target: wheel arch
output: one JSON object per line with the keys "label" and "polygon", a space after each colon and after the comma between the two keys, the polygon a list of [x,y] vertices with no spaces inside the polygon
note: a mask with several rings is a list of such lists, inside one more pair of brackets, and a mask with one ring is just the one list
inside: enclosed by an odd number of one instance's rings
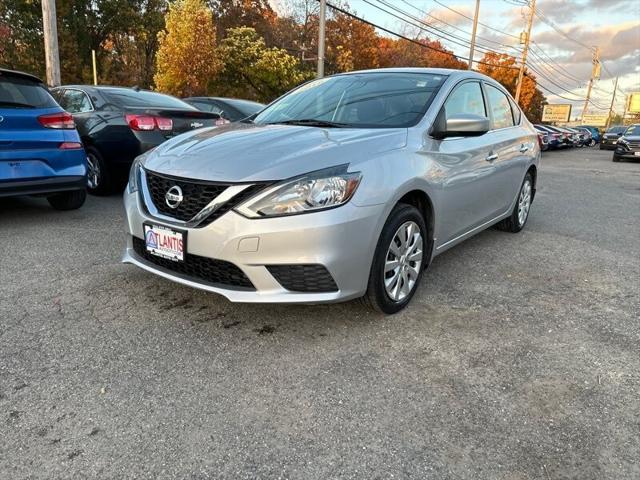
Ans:
{"label": "wheel arch", "polygon": [[429,261],[425,262],[425,266],[429,264],[432,255],[434,244],[434,233],[435,219],[433,203],[430,197],[424,190],[418,189],[413,189],[402,195],[396,204],[407,204],[416,207],[421,213],[427,227],[427,255],[426,257]]}

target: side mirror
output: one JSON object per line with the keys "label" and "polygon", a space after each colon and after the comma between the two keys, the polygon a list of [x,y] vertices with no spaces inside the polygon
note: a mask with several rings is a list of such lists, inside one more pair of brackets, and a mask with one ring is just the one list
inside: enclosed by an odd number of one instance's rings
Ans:
{"label": "side mirror", "polygon": [[443,139],[449,137],[460,137],[479,136],[487,133],[490,129],[490,122],[488,118],[480,115],[462,113],[453,115],[447,118],[444,109],[438,114],[429,134],[436,139]]}

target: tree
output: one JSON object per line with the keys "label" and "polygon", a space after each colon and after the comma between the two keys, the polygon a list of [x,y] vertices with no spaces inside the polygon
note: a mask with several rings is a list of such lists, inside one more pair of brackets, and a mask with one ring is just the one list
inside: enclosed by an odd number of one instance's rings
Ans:
{"label": "tree", "polygon": [[386,37],[380,37],[378,46],[380,62],[380,67],[423,67],[442,68],[463,69],[467,69],[467,64],[457,59],[453,52],[448,50],[438,41],[430,40],[426,38],[418,38],[413,42],[403,39],[394,40]]}
{"label": "tree", "polygon": [[264,39],[258,35],[255,29],[246,27],[228,29],[226,38],[222,41],[218,51],[219,58],[224,62],[224,66],[218,79],[215,83],[215,91],[217,95],[239,96],[260,101],[270,101],[306,80],[310,76],[300,69],[298,61],[284,50],[275,47],[267,48]]}
{"label": "tree", "polygon": [[220,40],[226,36],[229,29],[243,26],[253,28],[261,37],[265,38],[268,45],[272,45],[273,37],[273,27],[277,17],[268,0],[208,0],[208,4],[213,12],[218,30],[218,39]]}
{"label": "tree", "polygon": [[[499,82],[513,95],[515,95],[517,80],[519,73],[515,57],[505,54],[493,52],[487,52],[483,57],[479,66],[479,71],[489,76]],[[539,122],[542,115],[543,106],[547,101],[541,90],[537,88],[537,84],[536,77],[525,68],[525,73],[521,90],[519,102],[521,107],[529,120],[533,122]]]}
{"label": "tree", "polygon": [[169,7],[166,17],[166,30],[158,33],[159,47],[156,58],[157,64],[157,70],[154,78],[157,89],[172,94],[180,96],[191,96],[207,94],[211,81],[222,70],[223,64],[218,57],[216,46],[216,29],[213,23],[212,15],[203,0],[178,0]]}
{"label": "tree", "polygon": [[329,73],[366,69],[378,67],[378,36],[373,27],[358,20],[352,18],[342,13],[336,13],[326,23],[326,34],[327,42],[325,70]]}

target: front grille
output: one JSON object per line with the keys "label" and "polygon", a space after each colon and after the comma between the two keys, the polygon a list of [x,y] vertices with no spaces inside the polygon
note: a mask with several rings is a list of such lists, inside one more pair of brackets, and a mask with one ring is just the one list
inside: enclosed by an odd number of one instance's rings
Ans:
{"label": "front grille", "polygon": [[338,287],[331,275],[324,266],[317,264],[297,264],[295,265],[271,265],[265,266],[268,270],[279,283],[286,289],[291,291],[315,293],[338,291]]}
{"label": "front grille", "polygon": [[[157,174],[149,171],[145,171],[147,188],[154,206],[162,214],[185,222],[190,220],[194,217],[213,200],[232,184],[218,184],[207,182],[201,182],[174,178]],[[270,182],[262,182],[249,186],[220,206],[196,226],[200,228],[208,225],[261,190],[270,185]],[[168,206],[165,201],[165,195],[168,190],[175,185],[179,186],[183,193],[184,200],[177,208],[173,209]]]}
{"label": "front grille", "polygon": [[251,282],[241,270],[236,265],[222,260],[212,259],[191,254],[186,254],[182,262],[166,259],[153,255],[147,251],[144,240],[133,236],[133,244],[134,250],[138,256],[151,263],[166,270],[188,277],[195,280],[200,280],[210,284],[247,290],[256,290]]}
{"label": "front grille", "polygon": [[[148,191],[155,207],[160,213],[182,221],[189,221],[229,186],[224,184],[217,184],[176,179],[145,170],[146,182]],[[170,208],[165,201],[165,196],[168,190],[174,186],[179,186],[182,191],[184,199],[177,208]]]}
{"label": "front grille", "polygon": [[640,148],[640,141],[629,141],[628,144],[630,148],[635,150]]}

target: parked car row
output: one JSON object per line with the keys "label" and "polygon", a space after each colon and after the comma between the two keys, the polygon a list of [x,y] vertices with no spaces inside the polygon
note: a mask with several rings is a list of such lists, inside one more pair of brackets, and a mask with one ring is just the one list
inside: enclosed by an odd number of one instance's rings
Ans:
{"label": "parked car row", "polygon": [[572,127],[566,127],[537,124],[534,127],[538,133],[539,143],[542,150],[591,146],[596,145],[600,139],[599,132],[595,127],[582,126]]}
{"label": "parked car row", "polygon": [[105,86],[69,85],[48,90],[39,78],[22,72],[0,69],[0,181],[11,182],[11,187],[3,186],[0,195],[35,194],[45,195],[55,208],[77,208],[83,204],[87,192],[94,194],[106,194],[124,186],[133,160],[141,154],[154,148],[176,135],[195,129],[238,121],[256,113],[263,108],[263,104],[243,100],[212,97],[194,97],[183,100],[167,95],[142,89]]}

